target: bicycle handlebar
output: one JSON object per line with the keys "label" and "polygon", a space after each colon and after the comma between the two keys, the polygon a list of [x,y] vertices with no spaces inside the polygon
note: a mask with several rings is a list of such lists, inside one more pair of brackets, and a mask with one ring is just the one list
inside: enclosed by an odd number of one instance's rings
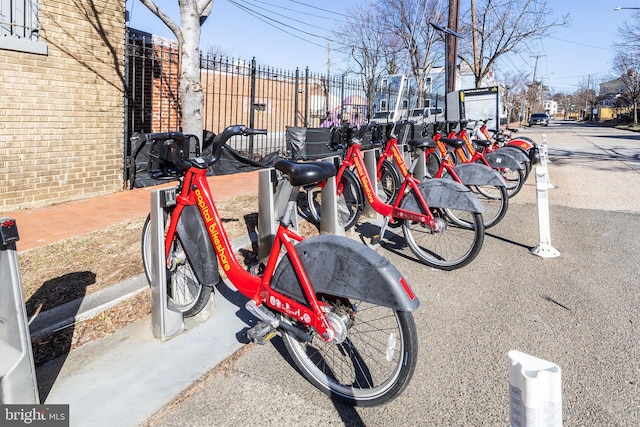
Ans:
{"label": "bicycle handlebar", "polygon": [[[213,146],[213,152],[211,157],[205,158],[208,167],[216,163],[221,156],[223,144],[231,138],[231,137],[240,135],[247,136],[252,135],[267,134],[267,129],[255,129],[249,128],[243,125],[233,125],[226,128],[219,134],[214,137],[212,142]],[[187,169],[193,164],[189,160]]]}

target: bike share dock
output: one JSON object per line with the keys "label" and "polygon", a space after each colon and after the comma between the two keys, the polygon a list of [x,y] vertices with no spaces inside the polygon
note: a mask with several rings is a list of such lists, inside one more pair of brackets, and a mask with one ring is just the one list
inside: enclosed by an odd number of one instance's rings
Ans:
{"label": "bike share dock", "polygon": [[[154,302],[151,316],[130,325],[103,339],[89,343],[60,358],[46,364],[38,369],[37,374],[42,404],[69,404],[71,425],[94,426],[116,425],[124,426],[141,424],[203,376],[246,344],[244,333],[254,319],[245,309],[246,298],[225,282],[217,286],[214,295],[213,308],[206,318],[200,315],[183,321],[182,315],[171,310],[171,304],[156,304],[163,299],[152,295]],[[161,223],[163,189],[151,191],[152,222]],[[255,175],[260,182],[253,188],[275,189],[271,170],[264,170]],[[278,191],[268,197],[261,196],[261,210],[278,211]],[[251,239],[244,238],[232,241],[235,250],[247,245]],[[263,219],[260,240],[268,239],[269,228]],[[152,293],[165,293],[157,286],[160,279],[153,277]],[[161,232],[154,239],[162,239]],[[323,208],[335,205],[334,201]],[[273,221],[273,215],[266,215]]]}

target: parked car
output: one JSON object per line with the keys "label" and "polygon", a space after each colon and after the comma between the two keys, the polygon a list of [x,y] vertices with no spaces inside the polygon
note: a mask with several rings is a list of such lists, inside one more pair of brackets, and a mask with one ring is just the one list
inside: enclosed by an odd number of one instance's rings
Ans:
{"label": "parked car", "polygon": [[548,126],[549,122],[549,118],[548,114],[544,113],[533,113],[530,117],[529,122],[529,126],[538,125]]}
{"label": "parked car", "polygon": [[387,111],[384,111],[375,113],[374,114],[370,121],[373,122],[380,124],[386,124],[393,121],[393,117],[394,113],[392,112]]}
{"label": "parked car", "polygon": [[419,108],[410,110],[408,120],[418,124],[431,123],[435,122],[438,115],[442,118],[443,111],[442,108]]}

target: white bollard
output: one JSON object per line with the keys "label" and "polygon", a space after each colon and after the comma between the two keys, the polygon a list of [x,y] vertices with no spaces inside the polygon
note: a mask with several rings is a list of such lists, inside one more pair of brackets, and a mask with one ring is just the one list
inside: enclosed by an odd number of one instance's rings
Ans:
{"label": "white bollard", "polygon": [[547,186],[547,167],[538,166],[536,169],[536,188],[538,212],[539,230],[539,245],[530,250],[532,253],[543,258],[555,258],[561,254],[551,245],[549,209]]}
{"label": "white bollard", "polygon": [[561,371],[560,367],[553,363],[512,349],[508,354],[510,361],[509,383],[510,387],[510,426],[515,427],[547,427],[562,426],[562,404]]}
{"label": "white bollard", "polygon": [[[546,134],[543,134],[542,138],[542,142],[540,152],[540,165],[546,168],[548,163],[552,163],[551,162],[548,155],[548,151],[547,138]],[[555,187],[550,181],[549,175],[547,169],[546,186],[550,189],[554,189]]]}

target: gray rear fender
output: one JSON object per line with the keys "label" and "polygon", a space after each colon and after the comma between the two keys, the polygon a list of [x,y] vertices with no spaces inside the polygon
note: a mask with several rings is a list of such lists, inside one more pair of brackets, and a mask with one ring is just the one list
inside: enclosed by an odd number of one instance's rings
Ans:
{"label": "gray rear fender", "polygon": [[521,170],[525,169],[523,163],[515,158],[511,153],[496,151],[497,152],[492,152],[485,155],[485,158],[490,165],[494,168],[506,168],[514,170]]}
{"label": "gray rear fender", "polygon": [[180,216],[177,226],[177,231],[187,257],[201,286],[213,286],[220,281],[217,260],[215,253],[204,222],[196,205],[185,206]]}
{"label": "gray rear fender", "polygon": [[[469,188],[450,179],[441,178],[423,180],[419,185],[419,189],[429,208],[456,209],[471,212],[483,213],[484,209],[477,197]],[[401,208],[414,212],[425,213],[419,201],[416,197],[413,191],[405,195],[401,204]]]}
{"label": "gray rear fender", "polygon": [[503,177],[495,170],[483,164],[475,163],[463,163],[454,167],[454,170],[464,185],[483,185],[506,186]]}
{"label": "gray rear fender", "polygon": [[[413,311],[420,305],[416,294],[409,294],[401,282],[403,278],[397,269],[385,258],[370,248],[349,238],[332,235],[312,236],[295,245],[295,249],[299,256],[316,294],[324,294],[351,299],[355,299],[391,308],[400,311]],[[288,256],[284,256],[276,269],[272,278],[272,288],[302,303],[308,304]]]}
{"label": "gray rear fender", "polygon": [[526,151],[518,147],[514,146],[504,146],[499,148],[497,152],[502,152],[506,153],[515,158],[518,162],[526,163],[531,161]]}

